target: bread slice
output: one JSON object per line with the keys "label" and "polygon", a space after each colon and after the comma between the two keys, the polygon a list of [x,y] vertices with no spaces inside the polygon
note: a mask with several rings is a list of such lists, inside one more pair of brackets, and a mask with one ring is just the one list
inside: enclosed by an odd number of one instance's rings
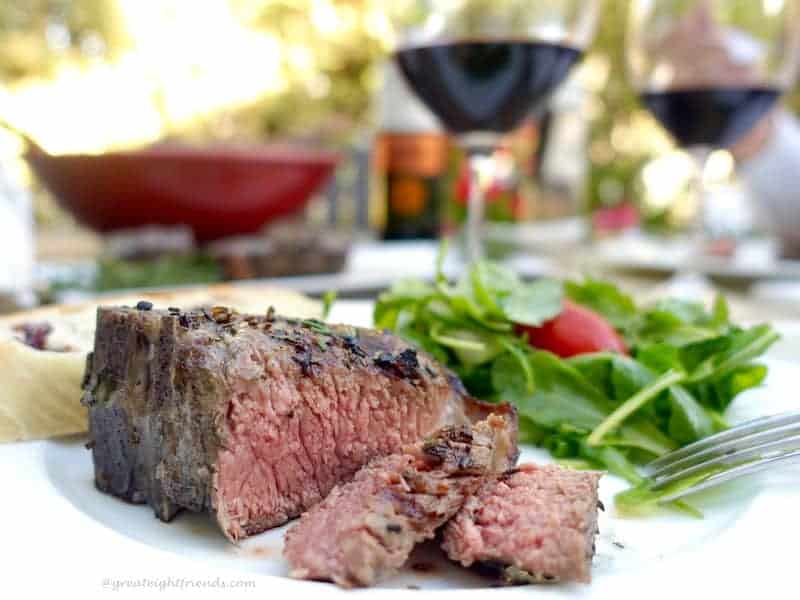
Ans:
{"label": "bread slice", "polygon": [[[86,410],[80,403],[82,381],[87,355],[93,348],[96,313],[99,306],[134,306],[141,301],[151,302],[155,308],[177,307],[183,309],[220,305],[233,308],[242,313],[262,314],[272,305],[279,314],[300,318],[312,318],[321,316],[321,307],[319,303],[293,291],[257,285],[221,285],[194,287],[183,290],[104,296],[85,303],[52,306],[0,317],[0,443],[44,438],[86,432],[88,420]],[[25,344],[18,328],[38,324],[48,324],[52,331],[46,337],[43,351]]]}

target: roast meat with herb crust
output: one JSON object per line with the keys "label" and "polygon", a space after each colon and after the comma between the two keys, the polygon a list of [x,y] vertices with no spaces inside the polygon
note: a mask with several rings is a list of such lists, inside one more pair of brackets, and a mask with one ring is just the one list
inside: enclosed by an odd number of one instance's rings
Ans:
{"label": "roast meat with herb crust", "polygon": [[241,316],[223,308],[192,312],[148,310],[147,305],[136,308],[102,308],[98,311],[95,348],[88,361],[83,402],[89,407],[90,436],[98,489],[135,503],[150,503],[160,519],[169,520],[181,509],[213,512],[224,534],[234,540],[278,526],[322,500],[336,484],[350,479],[358,469],[375,457],[388,455],[450,423],[462,423],[486,413],[481,405],[465,399],[463,389],[447,370],[394,336],[372,330],[327,325],[315,320],[288,320],[271,315]]}
{"label": "roast meat with herb crust", "polygon": [[284,550],[293,577],[332,581],[344,587],[369,586],[402,566],[417,543],[434,537],[436,530],[458,511],[466,499],[478,489],[486,476],[504,471],[517,462],[515,415],[505,407],[497,407],[507,415],[492,414],[478,425],[447,426],[419,444],[406,448],[403,453],[376,459],[360,470],[353,481],[335,488],[325,500],[311,509],[287,534]]}

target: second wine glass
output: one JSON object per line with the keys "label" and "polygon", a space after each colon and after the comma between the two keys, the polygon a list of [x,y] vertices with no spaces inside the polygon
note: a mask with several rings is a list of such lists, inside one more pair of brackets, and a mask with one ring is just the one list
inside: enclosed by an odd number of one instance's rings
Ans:
{"label": "second wine glass", "polygon": [[475,261],[483,256],[483,223],[485,190],[492,177],[492,155],[500,138],[520,125],[530,112],[546,101],[579,59],[592,37],[597,19],[598,1],[588,0],[432,0],[424,3],[423,18],[413,26],[405,29],[403,39],[394,56],[411,87],[461,145],[469,157],[470,179],[466,232],[466,259]]}
{"label": "second wine glass", "polygon": [[698,258],[706,251],[706,226],[702,202],[706,192],[703,175],[706,159],[711,151],[731,147],[744,139],[761,123],[765,122],[781,95],[793,83],[798,57],[798,0],[749,0],[745,3],[726,0],[632,0],[627,54],[631,79],[644,105],[680,146],[693,156],[696,166],[691,192],[694,196],[695,216],[692,225],[692,245],[677,278],[697,289],[708,288],[698,269]]}

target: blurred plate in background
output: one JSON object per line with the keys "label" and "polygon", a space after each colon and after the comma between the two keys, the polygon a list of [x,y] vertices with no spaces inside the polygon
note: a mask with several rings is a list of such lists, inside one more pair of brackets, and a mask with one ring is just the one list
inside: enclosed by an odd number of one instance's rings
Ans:
{"label": "blurred plate in background", "polygon": [[631,233],[620,237],[595,243],[585,257],[589,264],[604,268],[665,274],[676,272],[690,262],[692,270],[713,278],[723,279],[745,284],[767,279],[800,279],[800,261],[781,259],[778,254],[776,244],[768,239],[755,238],[740,241],[730,256],[698,255],[692,251],[692,246],[684,237],[660,238],[638,233]]}

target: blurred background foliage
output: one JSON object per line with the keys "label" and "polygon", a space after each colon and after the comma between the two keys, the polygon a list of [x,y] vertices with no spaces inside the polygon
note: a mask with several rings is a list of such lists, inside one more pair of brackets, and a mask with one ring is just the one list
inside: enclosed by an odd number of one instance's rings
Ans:
{"label": "blurred background foliage", "polygon": [[[349,144],[366,136],[374,125],[373,100],[380,86],[380,64],[395,42],[386,9],[391,4],[380,0],[208,0],[198,3],[181,0],[3,0],[0,4],[0,114],[38,137],[54,151],[84,150],[95,151],[172,137],[199,140],[307,139],[333,145]],[[672,145],[641,107],[626,80],[624,45],[628,0],[606,0],[596,39],[578,74],[591,94],[587,109],[592,125],[588,198],[591,206],[633,197],[640,167]],[[73,75],[68,83],[83,92],[72,105],[57,106],[63,94],[48,93],[48,84],[67,71]],[[111,113],[104,121],[91,105],[93,88],[100,96],[124,82],[132,91],[104,101]],[[171,22],[172,28],[162,28],[160,44],[153,43],[152,27],[158,19]],[[136,117],[133,113],[140,92],[153,109]],[[24,97],[32,88],[44,91],[39,106]],[[119,80],[104,79],[98,74],[117,69],[124,74]],[[194,22],[202,8],[207,12],[205,30]],[[206,64],[219,54],[217,72]],[[172,72],[158,63],[174,61]],[[796,94],[787,101],[800,108]],[[64,126],[60,139],[54,130]],[[177,30],[185,37],[170,38]]]}
{"label": "blurred background foliage", "polygon": [[100,56],[112,57],[111,51],[120,51],[126,44],[124,27],[112,2],[108,0],[4,0],[0,5],[0,76],[6,81],[14,81],[34,76],[51,76],[59,64],[66,60],[80,62]]}

